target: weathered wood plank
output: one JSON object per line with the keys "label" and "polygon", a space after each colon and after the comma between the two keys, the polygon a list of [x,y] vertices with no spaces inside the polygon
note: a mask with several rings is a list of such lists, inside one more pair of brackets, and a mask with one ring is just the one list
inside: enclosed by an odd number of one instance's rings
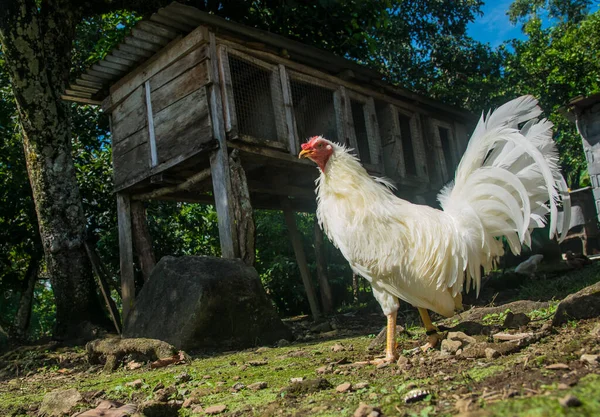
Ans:
{"label": "weathered wood plank", "polygon": [[209,114],[206,88],[200,88],[182,99],[154,114],[154,124],[158,159],[158,163],[163,163],[179,155],[188,153],[196,149],[200,149],[204,143],[212,140],[212,133],[211,118]]}
{"label": "weathered wood plank", "polygon": [[71,101],[84,104],[97,105],[102,105],[101,101],[85,98],[73,96],[65,95],[61,95],[61,99],[67,101]]}
{"label": "weathered wood plank", "polygon": [[149,19],[153,22],[159,23],[167,27],[178,31],[185,32],[189,32],[193,30],[197,25],[193,25],[182,23],[169,17],[163,15],[157,14],[153,14]]}
{"label": "weathered wood plank", "polygon": [[[104,85],[105,81],[104,79],[85,73],[84,73],[80,75],[80,79],[85,81],[89,81],[92,82],[101,87]],[[84,84],[83,84],[81,85],[86,85]]]}
{"label": "weathered wood plank", "polygon": [[156,263],[152,245],[152,241],[147,223],[146,214],[146,210],[143,203],[140,201],[130,201],[133,242],[138,263],[144,279],[147,282]]}
{"label": "weathered wood plank", "polygon": [[121,43],[113,53],[116,51],[120,52],[129,56],[135,56],[139,60],[150,57],[154,54],[152,51],[147,50],[130,45]]}
{"label": "weathered wood plank", "polygon": [[122,193],[117,193],[117,209],[118,221],[119,243],[122,304],[122,313],[123,323],[125,323],[129,314],[135,303],[135,287],[134,276],[133,253],[132,241],[131,218],[130,199],[129,195]]}
{"label": "weathered wood plank", "polygon": [[[206,45],[198,47],[160,71],[150,78],[151,91],[153,92],[171,81],[191,68],[200,64],[208,58],[208,49]],[[207,63],[203,63],[206,69],[208,75]]]}
{"label": "weathered wood plank", "polygon": [[149,32],[144,30],[140,28],[134,27],[131,32],[134,37],[148,43],[156,45],[157,47],[161,47],[166,45],[173,39],[170,37],[164,37],[156,33]]}
{"label": "weathered wood plank", "polygon": [[274,66],[274,68],[271,72],[269,78],[272,101],[276,130],[277,134],[277,138],[281,145],[287,150],[289,145],[288,134],[286,122],[285,109],[283,94],[282,84],[278,66]]}
{"label": "weathered wood plank", "polygon": [[113,154],[113,158],[116,156],[121,156],[130,151],[141,144],[148,141],[148,131],[147,127],[143,127],[143,128],[129,136],[117,142],[113,142],[112,147]]}
{"label": "weathered wood plank", "polygon": [[161,47],[162,46],[158,45],[135,38],[133,36],[129,36],[124,39],[124,43],[133,47],[148,51],[152,53],[156,53]]}
{"label": "weathered wood plank", "polygon": [[107,68],[116,70],[119,73],[125,72],[130,70],[130,66],[126,64],[124,64],[108,61],[110,60],[103,60],[98,62],[99,66]]}
{"label": "weathered wood plank", "polygon": [[358,153],[358,146],[353,119],[351,106],[351,102],[346,89],[344,86],[340,86],[339,89],[341,100],[343,123],[346,143]]}
{"label": "weathered wood plank", "polygon": [[210,160],[213,184],[213,192],[218,219],[219,233],[222,257],[229,258],[234,258],[239,255],[237,251],[238,247],[237,232],[235,228],[231,200],[233,196],[231,186],[229,162],[227,148],[226,135],[222,109],[223,109],[216,45],[216,40],[213,33],[209,33],[210,70],[213,83],[208,86],[209,92],[210,113],[212,121],[213,136],[218,142],[220,147],[210,155]]}
{"label": "weathered wood plank", "polygon": [[226,133],[228,133],[230,138],[235,138],[238,134],[238,125],[234,97],[233,87],[231,75],[231,70],[229,64],[229,59],[226,47],[222,46],[218,48],[218,58],[220,82],[220,87],[223,94],[224,124]]}
{"label": "weathered wood plank", "polygon": [[87,92],[73,90],[69,89],[65,89],[65,95],[71,96],[75,97],[88,98],[88,99],[92,97],[92,94]]}
{"label": "weathered wood plank", "polygon": [[70,85],[71,89],[77,91],[94,94],[95,93],[98,91],[98,88],[93,88],[80,85],[74,83]]}
{"label": "weathered wood plank", "polygon": [[[152,105],[155,114],[160,112],[165,108],[195,91],[201,89],[209,83],[207,60],[198,64],[161,87],[152,91]],[[152,86],[152,79],[148,81]]]}
{"label": "weathered wood plank", "polygon": [[[137,59],[132,59],[131,55],[126,58],[122,56],[117,56],[116,54],[112,53],[107,55],[106,55],[104,59],[105,61],[114,63],[119,64],[125,66],[129,68],[133,66],[137,63]],[[117,52],[119,51],[114,51]]]}
{"label": "weathered wood plank", "polygon": [[111,81],[114,79],[114,74],[111,74],[94,70],[95,69],[88,68],[85,74],[82,74],[82,76],[87,75],[94,77],[97,79],[101,79],[103,84],[104,83],[108,83],[106,82]]}
{"label": "weathered wood plank", "polygon": [[150,154],[150,161],[151,167],[157,166],[157,150],[155,133],[154,124],[153,109],[152,104],[150,87],[149,80],[144,83],[145,98],[145,102],[147,111],[147,123],[148,135]]}
{"label": "weathered wood plank", "polygon": [[148,142],[144,141],[137,146],[125,153],[113,155],[114,179],[115,187],[117,187],[129,181],[129,180],[147,172],[150,168],[150,154]]}
{"label": "weathered wood plank", "polygon": [[289,152],[293,155],[297,155],[300,148],[293,108],[291,88],[290,87],[288,75],[285,66],[280,64],[279,66],[279,72],[282,90],[282,97],[284,109],[283,108],[285,119],[285,124],[287,132],[287,140]]}
{"label": "weathered wood plank", "polygon": [[133,200],[154,200],[166,195],[185,191],[189,191],[193,186],[209,178],[211,174],[211,170],[207,168],[193,175],[187,179],[183,182],[172,186],[166,186],[146,193],[133,196]]}
{"label": "weathered wood plank", "polygon": [[108,76],[112,79],[113,77],[123,75],[126,70],[115,69],[108,66],[104,66],[99,64],[95,64],[90,68],[98,73],[102,73]]}
{"label": "weathered wood plank", "polygon": [[268,147],[282,150],[283,152],[288,150],[287,144],[276,141],[258,139],[248,135],[241,134],[238,135],[238,139],[250,144],[264,147]]}
{"label": "weathered wood plank", "polygon": [[319,309],[318,303],[313,283],[312,282],[305,254],[301,236],[297,228],[295,217],[288,198],[286,197],[281,197],[281,205],[295,255],[309,303],[310,308],[313,320],[317,320],[321,316]]}
{"label": "weathered wood plank", "polygon": [[128,98],[112,110],[112,124],[113,144],[118,142],[129,136],[147,125],[147,111],[145,103],[145,92],[143,86],[139,86]]}
{"label": "weathered wood plank", "polygon": [[110,89],[113,105],[117,105],[143,83],[166,67],[190,52],[208,40],[208,30],[204,27],[199,27],[183,38],[172,42],[168,45],[159,53],[136,69],[114,85]]}
{"label": "weathered wood plank", "polygon": [[155,22],[142,20],[135,25],[144,31],[148,32],[153,33],[165,38],[173,39],[180,35],[180,31],[174,30],[173,29]]}
{"label": "weathered wood plank", "polygon": [[375,108],[375,103],[373,97],[367,97],[365,108],[365,120],[369,137],[369,148],[371,155],[371,161],[377,168],[377,172],[383,173],[382,143],[378,121]]}
{"label": "weathered wood plank", "polygon": [[81,78],[82,79],[77,79],[75,82],[77,85],[86,87],[91,88],[97,91],[103,88],[103,85],[100,83],[91,81]]}

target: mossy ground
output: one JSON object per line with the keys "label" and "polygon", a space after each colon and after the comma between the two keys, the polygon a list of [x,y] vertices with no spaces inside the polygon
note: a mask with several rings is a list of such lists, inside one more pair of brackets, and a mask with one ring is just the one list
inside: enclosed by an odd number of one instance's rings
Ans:
{"label": "mossy ground", "polygon": [[[441,356],[438,351],[423,353],[413,350],[425,341],[423,331],[412,328],[398,337],[399,351],[409,360],[405,366],[391,365],[380,369],[372,365],[356,366],[352,363],[374,357],[367,348],[384,319],[380,314],[361,314],[336,316],[337,331],[308,336],[302,329],[311,323],[301,320],[291,322],[303,340],[286,347],[267,347],[210,355],[194,355],[191,363],[150,370],[147,366],[133,371],[123,368],[111,373],[102,371],[102,367],[88,365],[83,349],[54,348],[15,352],[11,357],[4,356],[4,374],[0,378],[0,416],[35,416],[45,394],[53,390],[75,388],[84,396],[80,409],[92,408],[99,398],[139,404],[155,397],[157,386],[176,387],[172,399],[184,400],[193,396],[203,408],[223,403],[227,407],[224,416],[352,416],[360,402],[380,407],[386,416],[449,416],[467,411],[479,416],[600,416],[600,368],[580,361],[582,353],[599,354],[598,336],[592,330],[600,325],[600,319],[573,322],[553,329],[547,336],[516,353],[493,359],[471,359],[458,356]],[[308,379],[325,378],[333,387],[297,395],[290,389],[291,377]],[[524,331],[535,331],[551,321],[551,311],[533,312],[534,319]],[[557,400],[570,392],[582,401],[581,407],[565,409]],[[430,392],[420,401],[405,405],[404,396],[414,388]],[[600,280],[600,268],[593,266],[584,273],[585,284]],[[339,393],[334,388],[343,383],[357,384],[367,382],[364,388]],[[254,382],[267,382],[267,388],[254,391],[246,387]],[[180,416],[204,415],[190,408],[180,408]],[[126,384],[140,378],[143,382],[141,387],[135,388]],[[548,364],[566,364],[566,369],[549,369]],[[246,388],[233,390],[235,383],[245,384]],[[186,382],[180,377],[184,373],[190,376]],[[574,278],[566,277],[570,285],[574,285]],[[563,287],[553,282],[549,288]],[[404,321],[412,323],[412,315]]]}

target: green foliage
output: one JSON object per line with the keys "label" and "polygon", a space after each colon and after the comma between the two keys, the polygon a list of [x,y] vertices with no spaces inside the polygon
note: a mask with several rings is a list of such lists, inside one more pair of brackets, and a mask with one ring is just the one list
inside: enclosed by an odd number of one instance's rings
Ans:
{"label": "green foliage", "polygon": [[482,319],[482,323],[485,325],[501,324],[505,321],[507,314],[511,311],[510,309],[506,309],[505,311],[498,313],[492,313],[485,315]]}
{"label": "green foliage", "polygon": [[523,41],[515,40],[510,43],[515,52],[507,57],[505,64],[505,76],[508,95],[531,94],[539,98],[542,106],[546,111],[547,116],[555,125],[555,138],[558,144],[560,155],[560,161],[568,183],[573,188],[579,188],[580,180],[587,167],[582,150],[581,139],[573,123],[566,119],[560,109],[573,98],[579,95],[589,95],[600,91],[600,61],[597,57],[597,51],[600,46],[600,11],[574,20],[563,21],[544,30],[540,19],[534,18],[528,21],[523,28],[529,39]]}

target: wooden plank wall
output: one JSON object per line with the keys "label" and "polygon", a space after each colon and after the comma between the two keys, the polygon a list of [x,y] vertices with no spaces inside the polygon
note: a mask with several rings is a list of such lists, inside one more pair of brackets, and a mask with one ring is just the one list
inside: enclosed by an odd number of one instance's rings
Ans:
{"label": "wooden plank wall", "polygon": [[213,139],[211,121],[209,114],[206,86],[211,82],[208,67],[209,62],[206,45],[202,45],[148,78],[117,106],[112,111],[113,157],[115,186],[118,190],[172,165],[201,150],[205,143]]}

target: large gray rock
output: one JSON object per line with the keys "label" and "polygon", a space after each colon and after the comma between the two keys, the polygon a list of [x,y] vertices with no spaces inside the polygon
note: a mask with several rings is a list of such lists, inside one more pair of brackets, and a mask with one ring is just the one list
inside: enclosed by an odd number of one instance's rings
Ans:
{"label": "large gray rock", "polygon": [[570,295],[560,302],[558,306],[552,323],[554,326],[563,324],[571,320],[576,320],[600,317],[600,281],[575,293]]}
{"label": "large gray rock", "polygon": [[124,336],[152,338],[162,340],[186,351],[203,350],[230,350],[275,343],[281,339],[291,339],[291,332],[278,317],[262,286],[256,270],[245,265],[242,261],[200,256],[173,257],[168,256],[161,259],[136,299],[136,304],[124,324]]}

